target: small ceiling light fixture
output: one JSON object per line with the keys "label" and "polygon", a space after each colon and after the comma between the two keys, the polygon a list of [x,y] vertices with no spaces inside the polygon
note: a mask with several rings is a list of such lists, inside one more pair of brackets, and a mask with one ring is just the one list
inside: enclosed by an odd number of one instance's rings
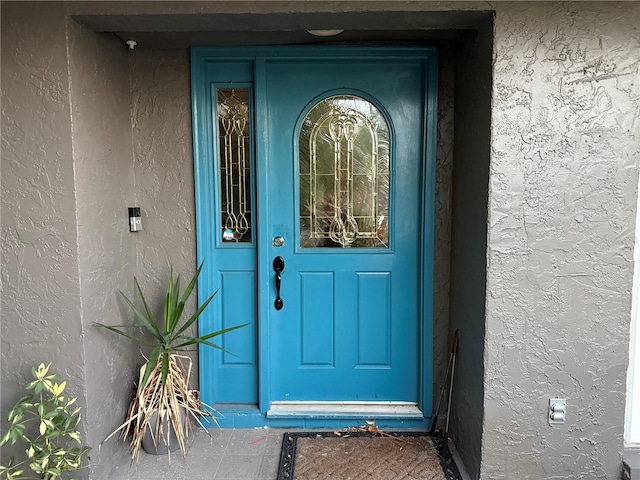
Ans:
{"label": "small ceiling light fixture", "polygon": [[335,36],[340,34],[345,30],[339,29],[319,29],[315,30],[307,30],[308,33],[312,35],[322,37],[326,37]]}
{"label": "small ceiling light fixture", "polygon": [[133,40],[127,40],[125,43],[127,44],[130,50],[132,50],[137,46],[137,42]]}

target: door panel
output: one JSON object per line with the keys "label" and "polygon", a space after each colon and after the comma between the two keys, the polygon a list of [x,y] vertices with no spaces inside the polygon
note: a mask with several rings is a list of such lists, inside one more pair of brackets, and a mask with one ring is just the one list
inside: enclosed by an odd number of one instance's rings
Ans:
{"label": "door panel", "polygon": [[[360,401],[387,401],[420,402],[419,368],[421,323],[419,319],[420,257],[421,194],[420,183],[423,153],[424,111],[424,67],[420,61],[400,61],[396,59],[322,59],[268,60],[265,69],[266,90],[265,131],[270,133],[265,155],[267,174],[260,199],[267,222],[273,235],[281,234],[277,229],[284,225],[291,233],[282,247],[270,247],[271,259],[278,254],[285,259],[286,267],[282,275],[281,294],[285,307],[278,311],[273,306],[273,296],[268,303],[271,381],[270,396],[272,401]],[[391,135],[391,203],[389,215],[389,248],[305,248],[300,246],[299,164],[299,127],[307,112],[321,99],[342,94],[362,97],[375,105],[387,118]]]}
{"label": "door panel", "polygon": [[333,320],[334,305],[333,296],[322,298],[316,292],[332,292],[334,288],[334,276],[332,272],[300,272],[300,301],[301,305],[300,320],[300,353],[299,364],[304,367],[326,368],[335,366],[335,326]]}
{"label": "door panel", "polygon": [[[216,403],[230,403],[237,402],[240,397],[244,403],[256,402],[258,381],[257,374],[257,354],[255,346],[256,331],[255,320],[241,329],[242,334],[222,336],[216,343],[222,346],[224,351],[218,351],[215,384],[219,386],[216,397]],[[254,271],[234,270],[220,271],[220,289],[217,295],[220,307],[219,313],[220,323],[220,328],[227,328],[240,324],[238,309],[242,305],[242,317],[247,319],[256,318],[257,314],[256,309],[257,304],[255,292],[256,276]]]}
{"label": "door panel", "polygon": [[[219,289],[217,297],[198,322],[201,334],[243,322],[251,325],[221,339],[230,354],[204,347],[199,354],[201,399],[223,411],[222,426],[280,425],[278,413],[290,417],[293,403],[321,405],[314,410],[323,418],[382,418],[424,422],[431,412],[432,352],[433,199],[435,182],[436,60],[433,49],[405,47],[304,47],[192,48],[192,80],[198,261],[207,260],[197,289],[202,300]],[[317,103],[333,97],[359,98],[379,111],[378,120],[347,113],[340,128],[331,127],[313,143],[313,130],[300,140],[301,123]],[[375,148],[366,154],[370,140],[351,142],[351,120],[365,125],[368,119],[389,159],[390,169],[372,170],[370,164]],[[336,136],[341,138],[335,159],[314,169],[310,151],[331,148]],[[284,307],[277,311],[273,258],[280,255],[286,263],[280,279]],[[388,181],[389,204],[379,201],[379,191],[369,185]],[[332,185],[330,176],[311,181],[314,175],[329,175],[333,171],[344,171]],[[303,404],[301,426],[316,417]],[[388,133],[380,133],[374,128],[380,117],[388,126]],[[325,104],[312,121],[322,120],[328,111]],[[391,407],[381,416],[380,403]],[[280,235],[285,241],[281,246],[273,240]],[[247,115],[237,124],[237,113]]]}
{"label": "door panel", "polygon": [[392,324],[390,273],[363,273],[357,275],[356,296],[358,300],[357,321],[357,337],[356,344],[358,353],[357,357],[356,368],[379,367],[392,368],[391,361],[391,338]]}

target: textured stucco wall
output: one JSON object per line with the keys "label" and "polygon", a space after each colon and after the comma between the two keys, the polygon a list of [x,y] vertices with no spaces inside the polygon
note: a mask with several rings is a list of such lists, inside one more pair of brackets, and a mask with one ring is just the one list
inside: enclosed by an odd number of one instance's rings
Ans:
{"label": "textured stucco wall", "polygon": [[143,362],[136,344],[94,325],[95,321],[119,325],[132,316],[116,292],[118,288],[130,295],[134,292],[133,277],[136,272],[136,233],[129,232],[127,207],[135,206],[134,176],[129,94],[129,52],[119,41],[109,36],[96,34],[68,19],[69,35],[69,77],[71,97],[72,134],[77,206],[78,248],[87,405],[85,416],[87,424],[86,441],[94,447],[91,457],[92,478],[102,478],[115,467],[127,466],[128,448],[114,438],[97,448],[104,439],[122,423],[132,392],[137,366]]}
{"label": "textured stucco wall", "polygon": [[[190,65],[188,50],[172,50],[166,51],[138,49],[131,53],[131,106],[136,196],[142,211],[143,230],[137,235],[139,256],[138,279],[156,307],[160,308],[164,300],[163,293],[169,273],[169,265],[173,266],[174,274],[181,274],[183,288],[196,271],[195,200],[191,121]],[[197,354],[193,352],[194,367],[192,379],[194,385],[198,385],[198,373]],[[192,298],[185,315],[196,308],[196,294]]]}
{"label": "textured stucco wall", "polygon": [[459,330],[459,348],[457,353],[451,414],[451,436],[463,459],[470,475],[477,479],[480,469],[484,411],[483,393],[486,281],[487,209],[490,148],[491,96],[491,65],[493,38],[493,25],[490,17],[478,31],[465,34],[457,43],[456,54],[454,156],[452,208],[451,277],[451,308],[449,346],[455,330]]}
{"label": "textured stucco wall", "polygon": [[[129,72],[130,53],[118,40],[93,33],[65,16],[65,4],[2,3],[2,351],[2,419],[21,394],[32,365],[42,361],[54,361],[54,367],[69,380],[70,389],[84,408],[82,429],[86,442],[93,446],[91,475],[98,479],[119,464],[126,465],[126,448],[112,439],[98,450],[99,443],[123,420],[140,357],[136,345],[93,327],[95,321],[119,324],[129,313],[118,300],[117,288],[134,297],[133,276],[137,275],[159,311],[169,263],[187,279],[195,270],[195,245],[190,95],[188,51],[143,55]],[[135,235],[128,231],[126,207],[137,205],[143,208],[143,231]],[[15,452],[5,447],[2,459]],[[197,386],[197,363],[193,377]]]}
{"label": "textured stucco wall", "polygon": [[188,50],[161,51],[138,49],[131,53],[131,101],[136,189],[143,212],[144,229],[139,238],[143,253],[141,261],[142,270],[163,277],[168,272],[167,261],[171,261],[177,271],[189,277],[195,272],[195,219],[194,182],[191,119],[190,65]]}
{"label": "textured stucco wall", "polygon": [[[78,405],[86,405],[84,388],[83,347],[78,259],[76,208],[67,67],[66,24],[63,4],[47,3],[34,8],[27,3],[17,4],[1,2],[2,53],[1,60],[2,100],[1,243],[2,258],[1,329],[0,333],[2,390],[0,413],[4,432],[9,408],[22,396],[26,382],[31,378],[31,367],[41,362],[53,362],[53,369],[67,379],[70,393],[78,396]],[[11,448],[2,449],[3,461],[11,452]]]}
{"label": "textured stucco wall", "polygon": [[[640,57],[640,5],[636,2],[606,3],[515,3],[496,9],[489,215],[485,368],[485,425],[482,458],[482,479],[618,478],[622,454],[624,408],[638,166],[640,159]],[[568,399],[567,424],[551,427],[545,422],[548,399],[556,396]]]}
{"label": "textured stucco wall", "polygon": [[[463,335],[457,379],[480,372],[481,362],[463,361],[464,352],[484,353],[484,394],[478,381],[462,383],[469,391],[455,390],[454,402],[480,399],[477,404],[454,403],[452,432],[470,470],[484,479],[616,478],[621,458],[637,171],[640,96],[638,74],[640,7],[638,3],[491,2],[496,11],[490,148],[491,155],[488,238],[470,237],[477,244],[487,240],[486,342],[480,337],[481,321],[467,320],[471,332]],[[126,152],[117,126],[102,124],[90,111],[122,88],[122,56],[90,33],[69,27],[71,65],[67,65],[66,22],[61,4],[2,3],[2,322],[1,326],[2,418],[41,353],[58,363],[82,398],[100,394],[83,362],[94,365],[108,347],[87,328],[98,310],[116,311],[107,292],[121,283],[93,277],[102,267],[131,287],[131,257],[118,266],[92,249],[96,225],[82,199],[92,200],[83,182],[94,185],[105,202],[116,202],[90,170],[100,160],[88,151],[93,135],[100,146],[115,138],[108,173],[126,182],[133,168],[135,193],[114,185],[124,201],[136,200],[143,210],[143,231],[135,237],[135,271],[145,287],[162,289],[169,262],[186,277],[192,272],[195,256],[188,52],[133,51],[130,56],[133,162],[126,167],[115,159]],[[487,4],[452,2],[313,2],[313,10],[402,9],[410,10],[488,8]],[[88,56],[92,49],[115,70],[108,86],[96,91],[81,82],[92,68]],[[568,424],[552,428],[546,424],[547,401],[550,396],[565,396],[569,402]],[[192,10],[251,12],[257,2],[188,3]],[[119,235],[118,214],[109,208],[101,232],[110,246]],[[259,8],[261,12],[312,9],[308,2],[283,2]],[[166,12],[166,3],[143,2],[125,8]],[[113,379],[118,369],[109,364],[97,377]],[[80,2],[72,8],[106,9],[99,2]],[[452,296],[465,296],[464,285],[451,281]],[[88,164],[73,163],[72,127],[77,158]],[[445,194],[437,199],[437,212],[444,211]],[[439,364],[446,360],[446,352],[439,343]],[[75,39],[91,40],[95,45],[74,45]],[[82,428],[94,425],[90,410]],[[88,124],[71,123],[72,112]],[[92,131],[92,123],[108,131],[98,134]],[[101,352],[87,355],[84,344]],[[442,312],[436,304],[436,330]],[[121,113],[121,97],[112,107]],[[445,244],[437,232],[436,248]],[[452,265],[454,275],[465,270]],[[478,81],[472,71],[467,82]],[[439,179],[438,191],[447,191]],[[445,230],[447,220],[436,222]]]}
{"label": "textured stucco wall", "polygon": [[[130,290],[136,265],[135,244],[128,230],[126,207],[134,201],[130,114],[128,54],[121,44],[83,29],[66,17],[64,4],[2,3],[2,250],[2,419],[30,377],[30,366],[41,361],[53,361],[53,368],[64,376],[83,408],[83,441],[93,447],[91,469],[82,471],[80,476],[99,478],[116,464],[126,465],[127,449],[113,441],[98,450],[99,442],[122,422],[130,394],[134,366],[140,359],[136,348],[119,341],[92,326],[96,320],[120,324],[123,316],[114,289]],[[16,452],[3,448],[3,459]]]}

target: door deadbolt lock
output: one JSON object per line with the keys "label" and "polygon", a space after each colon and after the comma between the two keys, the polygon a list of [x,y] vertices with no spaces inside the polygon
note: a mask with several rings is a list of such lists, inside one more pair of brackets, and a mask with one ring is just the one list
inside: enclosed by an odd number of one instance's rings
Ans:
{"label": "door deadbolt lock", "polygon": [[273,238],[273,246],[278,247],[280,247],[284,245],[285,241],[283,237],[281,236],[277,236]]}

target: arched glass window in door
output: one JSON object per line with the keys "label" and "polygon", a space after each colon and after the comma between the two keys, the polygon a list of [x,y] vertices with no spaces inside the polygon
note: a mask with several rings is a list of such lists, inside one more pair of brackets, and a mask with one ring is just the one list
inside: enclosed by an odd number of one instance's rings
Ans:
{"label": "arched glass window in door", "polygon": [[333,247],[389,248],[390,129],[383,115],[372,103],[361,97],[350,95],[340,95],[326,98],[314,106],[303,121],[299,135],[300,246],[308,248]]}

